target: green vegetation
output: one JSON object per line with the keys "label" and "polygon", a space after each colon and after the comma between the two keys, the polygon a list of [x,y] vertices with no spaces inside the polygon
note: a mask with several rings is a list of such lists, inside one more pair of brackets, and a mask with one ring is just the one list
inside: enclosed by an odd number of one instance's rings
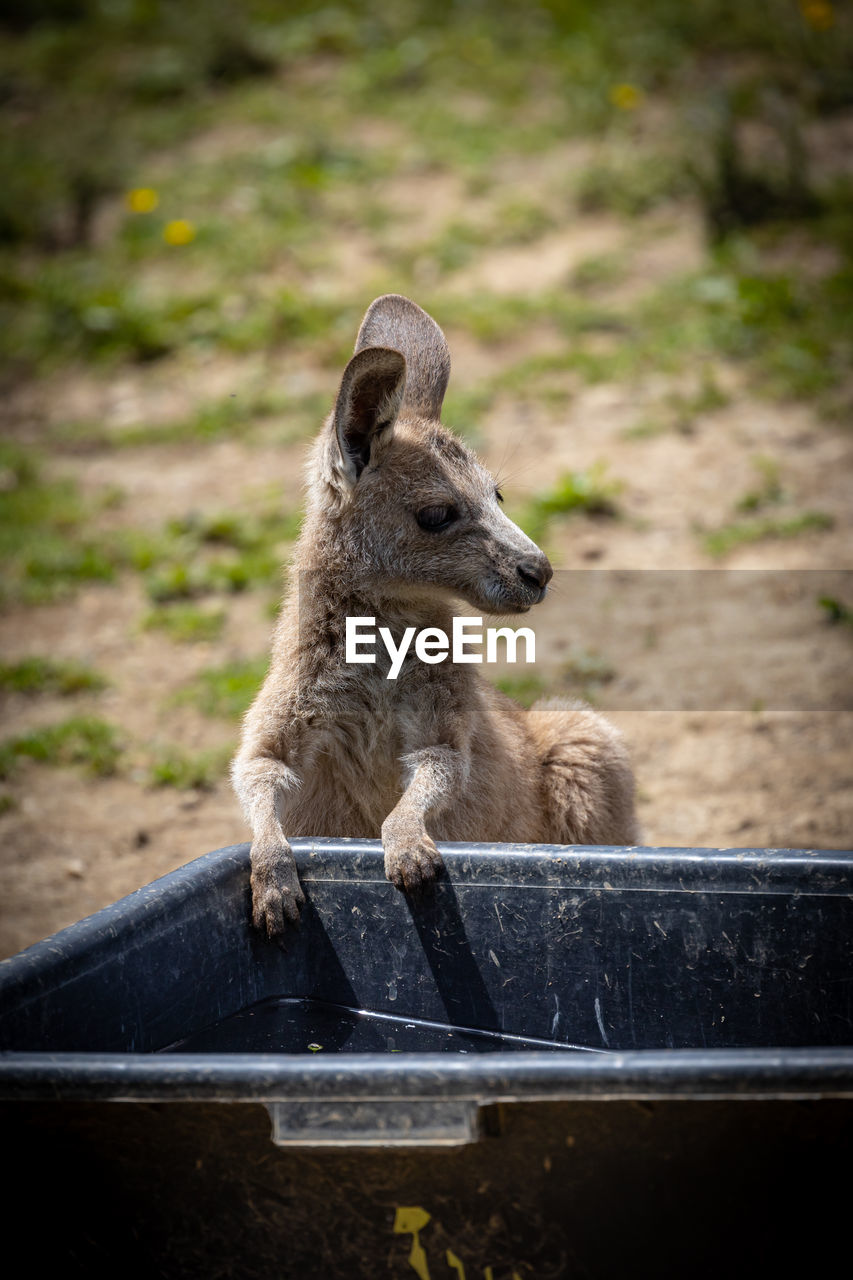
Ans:
{"label": "green vegetation", "polygon": [[568,657],[563,663],[560,670],[560,676],[563,687],[571,689],[582,689],[584,697],[592,698],[597,690],[614,679],[616,672],[610,662],[600,653],[578,646],[573,646]]}
{"label": "green vegetation", "polygon": [[[250,587],[277,588],[288,546],[298,534],[302,514],[281,512],[275,492],[261,502],[252,516],[213,512],[170,522],[156,535],[132,529],[108,534],[97,531],[97,514],[115,504],[116,494],[106,491],[98,499],[85,501],[72,480],[44,480],[34,452],[4,445],[0,447],[0,550],[3,566],[0,576],[0,604],[50,602],[72,594],[83,582],[113,582],[121,571],[133,570],[143,574],[148,597],[157,604],[215,594],[240,592]],[[148,623],[170,627],[160,614]],[[174,624],[180,631],[186,619]]]}
{"label": "green vegetation", "polygon": [[844,626],[853,628],[853,608],[833,597],[825,597],[818,598],[818,604],[825,612],[827,620],[834,625],[840,624]]}
{"label": "green vegetation", "polygon": [[145,630],[161,630],[172,640],[178,643],[212,643],[220,638],[226,621],[225,609],[205,607],[184,603],[172,603],[157,606],[147,612],[143,619],[142,625]]}
{"label": "green vegetation", "polygon": [[0,779],[9,777],[19,759],[23,757],[47,765],[81,765],[92,775],[101,777],[114,774],[121,754],[121,748],[116,729],[109,723],[93,717],[70,717],[66,720],[5,741],[0,746]]}
{"label": "green vegetation", "polygon": [[736,502],[736,511],[743,513],[752,513],[772,504],[777,504],[785,499],[785,492],[780,483],[778,462],[770,457],[758,456],[753,461],[761,476],[761,486],[746,493]]}
{"label": "green vegetation", "polygon": [[608,478],[606,464],[596,463],[586,470],[563,474],[552,489],[533,498],[518,515],[518,523],[535,542],[544,538],[549,523],[553,518],[580,512],[590,515],[612,517],[618,513],[616,498],[622,487],[621,481]]}
{"label": "green vegetation", "polygon": [[168,523],[159,542],[145,549],[145,583],[148,596],[156,605],[219,593],[237,593],[253,587],[278,588],[288,544],[297,536],[301,522],[301,513],[283,514],[273,506],[250,517],[231,513],[195,515]]}
{"label": "green vegetation", "polygon": [[195,706],[206,714],[235,720],[243,715],[253,700],[267,672],[268,656],[259,658],[229,663],[204,670],[196,678],[179,696],[178,700]]}
{"label": "green vegetation", "polygon": [[97,692],[106,687],[107,682],[104,677],[89,667],[75,662],[61,662],[41,657],[30,657],[17,662],[0,663],[0,690],[31,695],[43,693],[70,696],[83,692]]}
{"label": "green vegetation", "polygon": [[585,258],[571,273],[570,282],[573,289],[585,293],[591,293],[615,284],[625,277],[627,267],[624,254],[612,253]]}
{"label": "green vegetation", "polygon": [[729,396],[719,385],[706,365],[702,372],[701,383],[696,391],[688,394],[670,393],[641,419],[623,432],[625,440],[641,440],[671,432],[689,436],[695,432],[698,421],[705,415],[726,407],[729,402]]}
{"label": "green vegetation", "polygon": [[193,753],[187,752],[175,747],[169,747],[155,758],[149,767],[149,780],[152,785],[187,790],[193,789],[204,790],[212,788],[225,776],[230,758],[233,753],[230,748]]}
{"label": "green vegetation", "polygon": [[462,391],[458,389],[450,388],[444,402],[442,417],[455,433],[464,439],[470,447],[476,449],[481,441],[481,430],[480,426],[483,417],[494,401],[497,391],[496,387],[485,383],[480,383],[474,387]]}
{"label": "green vegetation", "polygon": [[[710,258],[710,269],[679,276],[649,291],[627,309],[602,305],[581,294],[566,291],[514,297],[476,293],[465,299],[446,299],[441,306],[449,324],[465,328],[481,341],[510,343],[534,326],[549,326],[568,341],[559,352],[513,361],[481,394],[503,390],[535,397],[553,374],[571,374],[587,383],[631,379],[654,372],[676,373],[700,366],[707,370],[715,359],[724,358],[741,364],[757,391],[780,398],[814,399],[828,412],[837,415],[850,398],[849,370],[853,361],[853,263],[814,278],[773,271],[764,266],[757,246],[723,247]],[[694,415],[722,406],[727,399],[710,374],[691,402],[670,404],[665,417],[676,426]]]}
{"label": "green vegetation", "polygon": [[85,527],[90,514],[74,484],[68,480],[44,480],[33,452],[2,444],[0,452],[0,604],[17,600],[27,603],[42,603],[69,594],[83,582],[113,580],[117,567],[117,560],[113,549],[86,536]]}
{"label": "green vegetation", "polygon": [[590,702],[595,702],[603,686],[613,680],[616,673],[612,666],[601,654],[575,646],[559,666],[545,674],[538,672],[503,673],[494,678],[494,685],[527,708],[540,699],[551,697],[579,697]]}
{"label": "green vegetation", "polygon": [[200,405],[187,417],[155,424],[142,423],[111,430],[96,422],[68,421],[60,423],[51,433],[57,445],[73,452],[107,448],[138,448],[187,443],[205,444],[218,439],[250,438],[257,429],[274,417],[282,421],[281,442],[298,439],[316,429],[329,407],[321,397],[313,394],[293,399],[261,388],[229,395]]}
{"label": "green vegetation", "polygon": [[[55,407],[83,369],[100,405],[105,385],[145,384],[138,410],[103,414],[69,393],[67,416],[49,419],[38,396],[9,415],[18,443],[0,444],[0,609],[57,602],[88,584],[138,583],[146,602],[132,626],[158,630],[177,643],[214,643],[223,636],[226,598],[239,591],[276,596],[301,515],[282,508],[280,487],[255,496],[235,492],[222,512],[202,493],[185,518],[133,528],[116,492],[74,484],[67,460],[89,450],[135,463],[225,442],[295,444],[318,428],[367,301],[386,289],[411,294],[435,314],[459,348],[488,347],[498,373],[451,385],[444,418],[476,447],[488,411],[530,405],[555,415],[590,385],[613,382],[643,390],[627,439],[698,432],[735,386],[746,395],[798,399],[843,422],[853,406],[853,184],[836,156],[836,120],[853,106],[853,10],[836,2],[625,0],[509,0],[501,6],[403,0],[396,4],[202,0],[10,0],[0,31],[0,354],[13,398],[27,378]],[[755,541],[794,537],[832,527],[827,512],[798,509],[776,459],[764,457],[720,529],[696,529],[707,554],[719,558]],[[561,243],[561,233],[597,220],[625,234],[542,287],[511,290],[489,271],[495,251]],[[622,485],[602,463],[560,476],[516,514],[531,537],[546,539],[555,521],[576,514],[618,517]],[[2,745],[0,774],[24,756],[107,771],[119,761],[116,733],[101,721],[78,718]],[[260,659],[209,667],[180,696],[212,716],[239,717],[264,675]],[[70,695],[103,687],[96,671],[36,659],[0,666],[0,689]],[[526,703],[550,691],[595,694],[612,674],[595,655],[576,654],[551,676],[508,675],[497,682]],[[700,208],[708,235],[705,260],[642,276],[644,253]],[[225,767],[218,753],[161,752],[149,767],[157,785],[211,786]],[[848,605],[821,601],[829,619],[848,624]],[[229,363],[234,383],[204,375]],[[465,270],[486,286],[463,289]]]}
{"label": "green vegetation", "polygon": [[843,268],[817,280],[768,272],[732,271],[697,282],[697,289],[706,302],[711,337],[721,352],[737,359],[753,360],[769,391],[796,398],[816,396],[844,385],[853,343],[853,310],[850,305],[853,294],[853,273]]}
{"label": "green vegetation", "polygon": [[630,141],[622,141],[619,146],[598,157],[595,163],[583,170],[577,179],[574,194],[578,209],[584,213],[610,212],[630,218],[647,212],[669,201],[687,196],[691,193],[690,179],[681,156],[645,148],[641,152]]}
{"label": "green vegetation", "polygon": [[534,672],[525,672],[518,674],[502,675],[492,678],[496,687],[522,705],[528,707],[541,698],[553,692],[549,680],[543,676]]}
{"label": "green vegetation", "polygon": [[716,558],[721,558],[743,546],[762,541],[781,539],[793,539],[810,532],[827,530],[833,527],[834,520],[827,512],[815,511],[781,513],[774,515],[766,514],[766,509],[783,506],[790,501],[791,496],[782,486],[778,461],[772,457],[760,455],[753,459],[753,464],[761,477],[759,485],[743,494],[733,505],[739,518],[714,530],[699,529],[706,552]]}
{"label": "green vegetation", "polygon": [[710,556],[720,558],[745,545],[767,540],[796,538],[806,533],[831,529],[834,523],[833,518],[826,513],[818,511],[807,511],[802,513],[784,517],[766,517],[733,522],[703,535],[703,545]]}
{"label": "green vegetation", "polygon": [[[303,345],[332,362],[346,350],[369,289],[339,280],[333,295],[304,283],[335,267],[335,238],[356,231],[377,253],[376,285],[424,294],[423,272],[439,281],[497,246],[530,243],[589,210],[633,218],[665,202],[699,200],[713,239],[730,258],[745,230],[757,260],[715,272],[682,295],[677,317],[670,297],[628,327],[629,366],[675,359],[685,314],[716,299],[699,345],[759,363],[769,383],[804,393],[834,387],[850,360],[850,190],[810,174],[808,124],[852,103],[853,18],[844,6],[773,2],[768,12],[726,0],[686,6],[663,0],[640,6],[621,0],[476,6],[408,0],[381,12],[359,0],[328,7],[255,0],[241,6],[190,0],[180,6],[42,2],[20,8],[0,39],[0,84],[11,121],[0,147],[0,349],[11,361],[37,367],[74,360],[153,361],[175,350],[246,352]],[[479,204],[475,217],[454,215],[432,233],[387,244],[395,216],[375,193],[383,180],[434,174],[458,174]],[[570,333],[569,290],[556,291],[529,309],[502,297],[443,299],[443,315],[485,341],[510,340],[537,316]],[[844,262],[822,279],[794,283],[764,266],[758,233],[797,221],[839,245]],[[563,144],[568,137],[594,140],[594,159],[503,195],[495,166]],[[163,431],[200,436],[242,428],[255,414],[226,406]],[[581,376],[607,376],[584,342],[574,359]],[[195,151],[192,140],[225,127],[222,145]],[[354,143],[353,119],[366,124],[365,142]],[[723,93],[717,70],[722,59],[731,65]],[[153,427],[116,433],[130,443]]]}

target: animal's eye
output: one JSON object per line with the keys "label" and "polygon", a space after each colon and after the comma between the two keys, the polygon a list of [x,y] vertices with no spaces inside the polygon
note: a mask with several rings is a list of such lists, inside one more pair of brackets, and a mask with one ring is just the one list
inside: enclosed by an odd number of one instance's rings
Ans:
{"label": "animal's eye", "polygon": [[447,506],[430,506],[422,509],[416,513],[417,522],[422,529],[429,531],[439,531],[447,527],[456,520],[457,514],[454,508]]}
{"label": "animal's eye", "polygon": [[495,497],[499,503],[503,503],[504,499],[503,495],[500,489],[496,487],[495,492]]}

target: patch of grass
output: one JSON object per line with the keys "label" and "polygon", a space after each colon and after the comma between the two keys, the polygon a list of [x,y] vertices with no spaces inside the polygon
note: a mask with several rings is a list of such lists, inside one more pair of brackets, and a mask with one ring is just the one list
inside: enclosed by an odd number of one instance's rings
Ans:
{"label": "patch of grass", "polygon": [[824,610],[827,621],[834,625],[842,625],[853,629],[853,608],[834,597],[823,596],[818,599],[817,603]]}
{"label": "patch of grass", "polygon": [[189,600],[210,593],[211,583],[205,571],[200,567],[182,561],[159,567],[148,575],[146,581],[146,591],[149,599],[158,604]]}
{"label": "patch of grass", "polygon": [[558,684],[558,692],[580,697],[589,702],[595,702],[603,687],[611,682],[616,676],[616,670],[604,656],[596,651],[589,650],[581,646],[573,646],[569,655],[560,668]]}
{"label": "patch of grass", "polygon": [[589,515],[613,517],[619,512],[616,499],[623,486],[621,481],[607,477],[606,463],[599,462],[594,464],[584,471],[565,473],[560,477],[553,488],[531,499],[517,517],[518,523],[534,541],[539,541],[545,535],[549,523],[553,518],[581,512]]}
{"label": "patch of grass", "polygon": [[0,690],[28,694],[48,693],[70,696],[83,692],[98,692],[107,686],[107,680],[89,667],[75,662],[61,662],[41,657],[30,657],[14,663],[0,663]]}
{"label": "patch of grass", "polygon": [[500,204],[495,212],[492,235],[494,242],[500,245],[521,245],[533,243],[557,225],[557,220],[554,214],[543,201],[533,201],[515,197]]}
{"label": "patch of grass", "polygon": [[692,393],[674,393],[666,396],[663,401],[639,421],[623,431],[622,438],[628,440],[639,440],[651,438],[673,431],[683,435],[690,435],[696,430],[696,420],[729,404],[729,396],[719,385],[710,369],[706,367],[699,387]]}
{"label": "patch of grass", "polygon": [[170,521],[167,526],[168,535],[177,539],[188,539],[200,545],[204,544],[228,546],[241,551],[253,551],[265,548],[271,541],[290,540],[298,533],[301,517],[299,512],[283,514],[275,510],[268,510],[251,517],[239,512],[218,512],[193,514],[183,518]]}
{"label": "patch of grass", "polygon": [[19,737],[8,739],[0,745],[0,778],[8,778],[21,756],[37,762],[50,765],[82,765],[93,776],[104,777],[115,773],[122,750],[115,726],[94,717],[72,717],[60,723],[48,726]]}
{"label": "patch of grass", "polygon": [[148,543],[142,542],[137,550],[136,565],[144,570],[147,595],[156,604],[191,600],[217,593],[235,593],[259,586],[277,586],[288,545],[297,537],[301,524],[301,512],[283,513],[274,505],[251,516],[233,512],[192,514],[182,519],[168,522],[159,540]]}
{"label": "patch of grass", "polygon": [[622,439],[638,441],[654,438],[668,433],[672,428],[672,424],[665,412],[658,411],[648,413],[629,427],[625,428],[622,433]]}
{"label": "patch of grass", "polygon": [[500,203],[488,217],[477,222],[460,219],[452,219],[428,245],[410,251],[402,261],[428,260],[442,273],[453,272],[464,267],[485,250],[534,242],[543,234],[555,226],[555,218],[543,201],[536,202],[515,198]]}
{"label": "patch of grass", "polygon": [[651,148],[622,144],[617,148],[611,148],[580,173],[575,183],[574,195],[579,209],[586,214],[610,212],[630,218],[639,216],[668,201],[685,196],[690,188],[682,157],[676,154],[657,153]]}
{"label": "patch of grass", "polygon": [[[68,360],[151,362],[179,348],[213,351],[253,352],[286,344],[310,343],[313,355],[338,356],[345,333],[349,344],[356,315],[348,310],[348,300],[321,301],[292,288],[273,288],[262,278],[244,280],[242,293],[227,303],[215,287],[186,284],[181,291],[166,288],[131,269],[116,251],[95,256],[78,253],[40,263],[29,261],[0,263],[0,353],[14,365],[51,367]],[[199,244],[185,248],[212,256],[217,246]],[[228,280],[227,261],[220,265],[220,289]],[[161,270],[168,279],[169,267],[164,263]]]}
{"label": "patch of grass", "polygon": [[226,616],[225,610],[205,608],[192,604],[174,603],[155,607],[146,614],[142,624],[144,629],[161,630],[174,641],[180,643],[212,643],[219,639],[225,626]]}
{"label": "patch of grass", "polygon": [[[718,250],[711,268],[669,280],[638,300],[627,317],[614,310],[568,314],[558,301],[538,299],[538,319],[549,320],[573,339],[568,351],[512,366],[501,377],[507,383],[535,376],[540,368],[571,370],[588,382],[624,380],[655,372],[678,374],[721,358],[739,363],[748,373],[754,389],[779,398],[810,399],[829,412],[840,396],[849,395],[849,370],[853,356],[853,267],[843,266],[822,277],[795,276],[765,269],[756,246]],[[642,435],[679,427],[679,423],[723,405],[727,397],[711,376],[683,404],[674,396],[665,407],[666,423],[656,428],[644,422]],[[601,339],[609,334],[613,340],[602,350]]]}
{"label": "patch of grass", "polygon": [[563,296],[544,295],[528,304],[525,324],[549,324],[563,341],[561,350],[524,358],[508,364],[494,379],[494,388],[522,395],[526,398],[548,398],[553,389],[553,378],[568,374],[588,385],[613,382],[647,373],[650,367],[673,365],[672,355],[665,360],[657,359],[651,348],[653,339],[649,331],[635,325],[633,318],[611,309],[568,294]]}
{"label": "patch of grass", "polygon": [[830,529],[834,524],[834,518],[828,513],[813,511],[774,516],[762,514],[767,507],[778,506],[791,497],[781,485],[778,462],[772,457],[760,455],[751,460],[761,478],[760,484],[742,495],[734,505],[735,512],[747,518],[733,521],[715,530],[701,532],[706,552],[716,558],[723,557],[741,546],[764,540],[795,538],[808,532]]}
{"label": "patch of grass", "polygon": [[52,437],[60,447],[74,451],[110,448],[136,448],[195,442],[203,444],[218,439],[248,438],[262,424],[273,418],[282,418],[283,426],[278,438],[281,443],[290,443],[318,430],[330,407],[330,397],[321,393],[311,393],[293,398],[268,389],[236,393],[202,404],[188,417],[157,424],[138,423],[117,429],[109,429],[98,423],[87,421],[66,421],[52,430]]}
{"label": "patch of grass", "polygon": [[738,499],[735,509],[740,513],[753,513],[768,505],[780,503],[786,496],[779,479],[779,463],[769,456],[759,456],[753,459],[753,463],[760,474],[761,480],[759,487],[748,491]]}
{"label": "patch of grass", "polygon": [[444,401],[443,420],[474,449],[478,448],[483,438],[482,429],[480,420],[493,404],[496,394],[496,388],[490,383],[482,383],[465,390],[450,389]]}
{"label": "patch of grass", "polygon": [[847,383],[853,346],[853,269],[844,267],[818,279],[739,267],[734,254],[718,255],[719,271],[689,278],[651,299],[642,319],[667,342],[675,343],[680,329],[682,352],[711,352],[740,361],[753,369],[759,385],[776,396],[817,399]]}
{"label": "patch of grass", "polygon": [[589,701],[594,701],[601,688],[615,677],[616,672],[610,663],[600,654],[575,646],[558,668],[545,674],[538,672],[503,674],[493,679],[497,687],[524,706],[529,707],[540,699],[550,697],[579,697]]}
{"label": "patch of grass", "polygon": [[278,586],[285,557],[273,544],[244,550],[226,550],[198,561],[194,559],[175,559],[159,566],[146,575],[146,592],[155,605],[192,600],[216,594],[234,594],[256,587]]}
{"label": "patch of grass", "polygon": [[732,523],[702,534],[703,545],[707,553],[715,558],[722,558],[740,547],[761,541],[780,539],[792,539],[811,532],[828,530],[834,526],[834,518],[826,512],[808,511],[796,515],[785,517],[764,517]]}
{"label": "patch of grass", "polygon": [[119,560],[112,545],[88,539],[83,531],[92,509],[87,509],[75,485],[69,480],[43,481],[33,455],[14,446],[0,445],[0,602],[44,603],[69,594],[84,582],[113,580]]}
{"label": "patch of grass", "polygon": [[519,674],[500,675],[494,678],[494,685],[503,692],[525,707],[529,707],[540,698],[545,696],[552,690],[548,680],[543,676],[534,672],[526,672]]}
{"label": "patch of grass", "polygon": [[483,228],[471,223],[456,219],[447,224],[431,244],[426,247],[421,256],[434,263],[440,273],[449,273],[463,268],[469,264],[474,257],[486,247],[489,239]]}
{"label": "patch of grass", "polygon": [[597,290],[615,284],[624,278],[626,263],[624,254],[615,252],[586,258],[575,267],[570,276],[570,283],[573,288],[582,292],[593,293]]}
{"label": "patch of grass", "polygon": [[627,333],[631,326],[626,318],[613,310],[574,294],[570,290],[558,289],[530,295],[502,295],[479,291],[463,297],[443,295],[433,306],[445,326],[463,328],[481,342],[504,342],[523,335],[536,325],[550,325],[562,336],[572,339],[573,347],[560,353],[532,357],[512,364],[495,384],[509,390],[515,377],[527,377],[539,369],[555,370],[577,368],[589,353],[576,351],[575,344],[587,337]]}
{"label": "patch of grass", "polygon": [[87,526],[98,509],[114,504],[114,495],[107,493],[87,505],[71,480],[43,481],[31,452],[0,445],[0,552],[3,564],[0,580],[0,602],[44,603],[69,595],[86,581],[112,582],[120,571],[134,570],[143,574],[149,598],[156,604],[277,584],[288,546],[300,532],[301,512],[282,512],[276,496],[264,500],[253,514],[205,513],[170,522],[157,535],[132,529],[93,538]]}
{"label": "patch of grass", "polygon": [[172,787],[182,790],[211,790],[225,776],[232,753],[231,748],[192,753],[172,747],[163,751],[151,764],[149,770],[149,780],[151,785],[159,787]]}
{"label": "patch of grass", "polygon": [[157,301],[141,292],[136,282],[125,280],[118,269],[112,269],[101,259],[75,255],[47,261],[37,267],[27,260],[8,268],[0,293],[0,317],[4,322],[0,351],[11,363],[55,365],[63,359],[127,359],[142,362],[158,359],[173,350],[186,336],[188,324],[194,312],[202,306],[202,300],[172,295]]}
{"label": "patch of grass", "polygon": [[259,658],[229,663],[202,671],[176,698],[179,702],[192,704],[207,715],[239,720],[251,704],[266,674],[269,663],[268,656]]}
{"label": "patch of grass", "polygon": [[676,406],[686,414],[692,416],[713,412],[726,407],[730,403],[731,397],[720,385],[709,367],[704,366],[700,385],[692,394],[675,400]]}
{"label": "patch of grass", "polygon": [[520,297],[502,296],[476,292],[462,297],[452,296],[439,298],[437,306],[434,302],[426,304],[426,308],[442,316],[443,327],[464,329],[473,337],[482,342],[498,342],[507,341],[523,332],[529,325],[533,317],[540,315],[543,309],[542,301]]}

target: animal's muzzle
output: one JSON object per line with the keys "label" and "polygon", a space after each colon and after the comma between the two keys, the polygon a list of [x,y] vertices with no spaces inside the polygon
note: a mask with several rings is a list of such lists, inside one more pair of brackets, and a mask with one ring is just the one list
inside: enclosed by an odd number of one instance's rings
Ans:
{"label": "animal's muzzle", "polygon": [[553,569],[546,557],[542,555],[541,559],[530,559],[520,562],[517,566],[517,575],[527,590],[537,592],[536,603],[541,602],[545,595],[547,585],[553,575]]}

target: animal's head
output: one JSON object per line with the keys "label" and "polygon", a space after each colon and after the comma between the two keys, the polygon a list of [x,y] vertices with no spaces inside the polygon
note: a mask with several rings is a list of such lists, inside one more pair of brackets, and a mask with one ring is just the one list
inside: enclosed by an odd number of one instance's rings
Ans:
{"label": "animal's head", "polygon": [[326,511],[338,525],[354,569],[403,594],[426,590],[460,597],[486,614],[521,612],[542,599],[553,570],[543,552],[501,511],[501,496],[494,479],[471,452],[438,421],[450,371],[449,350],[439,326],[420,308],[404,297],[388,294],[372,303],[359,330],[355,353],[343,375],[335,407],[318,442],[312,473],[311,499],[315,512]]}

